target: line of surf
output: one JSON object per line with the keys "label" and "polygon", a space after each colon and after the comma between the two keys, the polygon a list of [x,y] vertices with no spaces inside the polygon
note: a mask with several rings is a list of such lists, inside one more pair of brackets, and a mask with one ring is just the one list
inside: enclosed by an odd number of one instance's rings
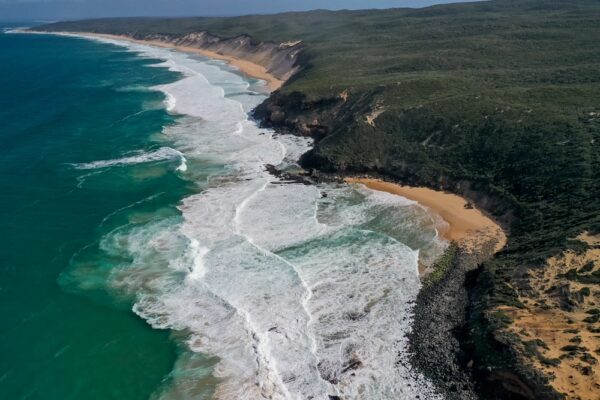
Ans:
{"label": "line of surf", "polygon": [[[288,399],[344,395],[348,398],[360,398],[362,392],[374,399],[385,399],[392,395],[415,398],[422,394],[431,399],[437,398],[427,381],[398,361],[397,352],[404,348],[403,336],[410,328],[410,302],[418,290],[415,252],[394,237],[360,227],[371,220],[367,213],[385,213],[388,208],[413,205],[397,197],[361,193],[364,204],[356,206],[354,198],[340,205],[335,198],[329,206],[320,199],[320,190],[299,185],[274,185],[276,180],[265,171],[265,164],[280,165],[292,162],[311,145],[306,140],[273,137],[273,132],[262,130],[248,118],[247,113],[260,101],[242,78],[187,55],[143,45],[105,40],[139,53],[143,57],[163,59],[156,67],[165,67],[183,74],[179,81],[153,88],[166,94],[166,110],[186,117],[164,131],[173,141],[173,152],[165,150],[166,154],[135,154],[115,159],[77,165],[78,169],[97,169],[180,157],[185,160],[210,155],[229,167],[220,181],[202,192],[184,199],[180,207],[184,223],[171,229],[188,239],[188,250],[169,262],[169,267],[186,273],[186,279],[180,282],[165,273],[165,277],[152,276],[152,287],[161,289],[139,295],[133,310],[155,327],[190,331],[188,347],[221,359],[212,374],[220,380],[216,397],[223,399]],[[165,251],[165,241],[174,240],[172,232],[149,232],[142,235],[136,230],[126,242],[145,260],[147,249]],[[341,198],[355,195],[351,188],[324,187],[332,200],[337,192]],[[106,240],[120,245],[122,240]],[[152,229],[163,229],[159,223]]]}

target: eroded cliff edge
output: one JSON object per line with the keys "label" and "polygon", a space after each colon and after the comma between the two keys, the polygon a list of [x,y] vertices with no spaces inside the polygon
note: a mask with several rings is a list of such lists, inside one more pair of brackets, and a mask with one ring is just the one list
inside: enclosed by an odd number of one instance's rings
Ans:
{"label": "eroded cliff edge", "polygon": [[180,36],[153,34],[132,33],[127,36],[137,40],[155,41],[170,45],[187,47],[200,49],[251,62],[265,68],[267,72],[282,81],[286,81],[301,69],[298,58],[303,46],[301,41],[277,43],[269,42],[254,42],[250,36],[244,35],[224,39],[206,32],[195,32]]}

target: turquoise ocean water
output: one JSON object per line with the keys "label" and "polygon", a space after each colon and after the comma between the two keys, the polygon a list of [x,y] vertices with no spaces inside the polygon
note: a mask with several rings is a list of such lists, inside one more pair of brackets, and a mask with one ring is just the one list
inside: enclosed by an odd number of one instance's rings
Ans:
{"label": "turquoise ocean water", "polygon": [[107,158],[132,151],[159,148],[163,144],[156,137],[164,125],[174,122],[162,106],[163,94],[135,89],[176,80],[177,74],[161,69],[143,67],[153,60],[142,60],[123,50],[88,41],[38,35],[0,34],[0,177],[2,188],[0,198],[0,314],[0,399],[146,399],[168,374],[176,358],[176,349],[167,332],[154,330],[130,312],[129,298],[117,301],[101,292],[85,291],[58,284],[60,275],[71,264],[74,254],[86,246],[96,246],[101,233],[121,223],[125,215],[114,212],[141,200],[138,209],[174,213],[177,202],[188,190],[186,181],[170,172],[170,161],[156,162],[151,173],[134,168],[107,170],[100,174],[88,176],[72,167],[72,163]]}
{"label": "turquoise ocean water", "polygon": [[[417,256],[436,256],[446,245],[436,237],[436,221],[420,206],[399,197],[343,185],[306,186],[281,181],[265,172],[266,163],[289,169],[310,145],[309,139],[279,136],[258,127],[247,114],[264,99],[264,83],[245,78],[223,63],[152,47],[59,36],[0,33],[0,269],[0,399],[292,399],[340,395],[344,398],[435,398],[427,381],[409,368],[404,353],[412,303],[418,290]],[[360,360],[360,369],[346,368]]]}

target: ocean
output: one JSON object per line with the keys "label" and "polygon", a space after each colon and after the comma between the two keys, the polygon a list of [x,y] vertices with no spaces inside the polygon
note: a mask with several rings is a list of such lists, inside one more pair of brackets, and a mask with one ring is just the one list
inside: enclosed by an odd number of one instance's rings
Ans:
{"label": "ocean", "polygon": [[438,398],[429,382],[408,364],[406,333],[410,330],[413,303],[419,290],[418,259],[439,256],[447,244],[437,236],[436,220],[426,209],[402,197],[344,184],[303,185],[270,175],[265,165],[296,171],[298,157],[311,147],[311,139],[278,134],[259,127],[250,112],[267,97],[265,82],[248,78],[223,62],[138,44],[50,35],[5,33],[0,34],[0,180],[0,233],[0,399],[330,399],[389,399]]}

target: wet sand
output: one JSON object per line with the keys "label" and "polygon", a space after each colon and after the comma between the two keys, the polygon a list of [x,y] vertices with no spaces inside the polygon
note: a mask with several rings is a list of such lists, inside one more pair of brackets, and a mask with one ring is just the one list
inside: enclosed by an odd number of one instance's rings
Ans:
{"label": "wet sand", "polygon": [[457,195],[421,187],[415,187],[405,186],[372,178],[346,178],[346,182],[362,184],[371,189],[396,194],[417,202],[440,216],[448,225],[439,226],[439,233],[448,240],[455,241],[464,248],[475,250],[491,239],[496,239],[495,252],[500,250],[506,245],[506,235],[500,225],[476,208],[467,206],[470,202]]}

